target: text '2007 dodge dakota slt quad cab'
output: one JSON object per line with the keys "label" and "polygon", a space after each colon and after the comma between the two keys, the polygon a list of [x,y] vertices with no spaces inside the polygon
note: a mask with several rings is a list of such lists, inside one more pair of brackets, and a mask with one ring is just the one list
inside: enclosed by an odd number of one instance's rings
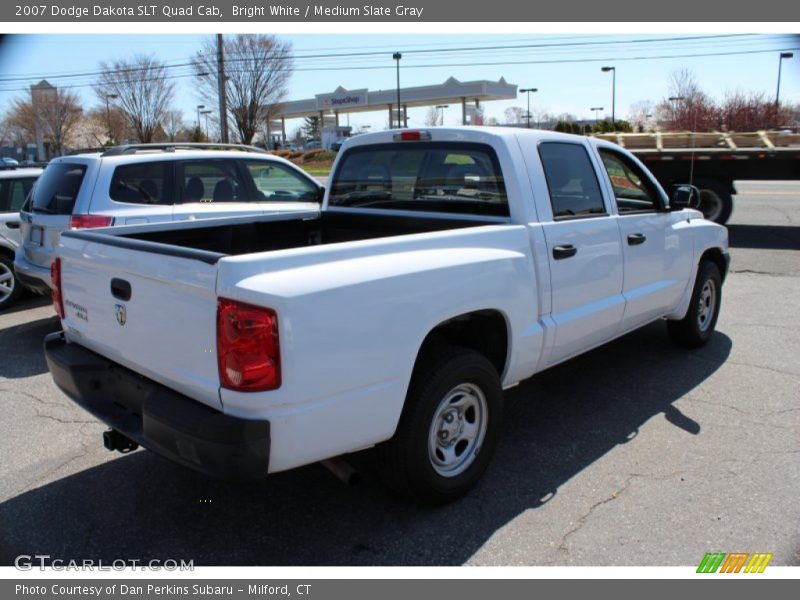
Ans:
{"label": "text '2007 dodge dakota slt quad cab'", "polygon": [[45,340],[47,361],[56,383],[71,398],[110,426],[108,445],[116,449],[143,446],[177,462],[207,473],[240,478],[261,476],[373,446],[390,483],[421,501],[446,502],[466,492],[485,471],[501,431],[503,390],[547,368],[663,317],[674,340],[688,347],[703,345],[714,332],[728,260],[726,230],[686,206],[697,199],[694,187],[677,187],[671,200],[632,154],[608,142],[546,132],[484,128],[385,131],[349,139],[337,158],[321,210],[301,213],[63,233],[53,269],[54,300],[64,331]]}

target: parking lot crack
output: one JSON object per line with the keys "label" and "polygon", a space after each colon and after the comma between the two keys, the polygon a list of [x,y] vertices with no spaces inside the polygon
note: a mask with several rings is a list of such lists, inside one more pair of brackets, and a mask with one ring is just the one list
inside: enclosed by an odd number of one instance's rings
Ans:
{"label": "parking lot crack", "polygon": [[752,269],[743,269],[739,270],[731,270],[730,273],[735,274],[747,274],[760,275],[774,277],[786,277],[786,275],[781,273],[771,272]]}
{"label": "parking lot crack", "polygon": [[735,406],[723,403],[714,402],[707,400],[701,399],[689,394],[688,394],[683,398],[691,403],[697,403],[706,404],[717,407],[725,408],[739,413],[748,416],[752,416],[752,413],[741,409]]}
{"label": "parking lot crack", "polygon": [[727,360],[725,363],[733,365],[749,367],[761,370],[763,370],[783,375],[794,377],[800,377],[800,373],[795,372],[767,366],[750,363]]}
{"label": "parking lot crack", "polygon": [[627,490],[634,478],[647,476],[642,474],[631,474],[626,479],[622,486],[606,498],[593,504],[585,514],[578,518],[577,525],[568,531],[563,535],[555,552],[569,556],[568,539],[582,528],[590,518],[595,510],[602,506],[614,501]]}
{"label": "parking lot crack", "polygon": [[74,454],[65,460],[58,463],[57,465],[38,477],[33,481],[25,485],[14,493],[15,496],[36,488],[40,484],[50,480],[51,476],[59,471],[71,463],[84,457],[89,453],[89,448],[86,444],[82,443],[81,444],[82,449],[76,454]]}
{"label": "parking lot crack", "polygon": [[41,404],[48,406],[56,406],[63,407],[66,405],[60,402],[49,402],[41,398],[34,394],[17,390],[5,388],[0,388],[0,393],[4,393],[21,396],[29,399]]}
{"label": "parking lot crack", "polygon": [[57,422],[63,424],[88,424],[95,423],[95,420],[79,419],[63,419],[53,415],[44,414],[37,410],[36,415],[37,418],[49,419]]}

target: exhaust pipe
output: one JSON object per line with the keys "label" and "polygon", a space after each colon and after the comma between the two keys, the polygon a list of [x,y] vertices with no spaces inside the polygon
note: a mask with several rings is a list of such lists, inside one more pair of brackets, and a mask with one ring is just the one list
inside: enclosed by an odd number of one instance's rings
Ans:
{"label": "exhaust pipe", "polygon": [[354,467],[344,460],[340,458],[332,458],[320,461],[320,464],[327,469],[338,479],[346,485],[355,485],[360,481],[361,475]]}
{"label": "exhaust pipe", "polygon": [[113,429],[109,429],[103,433],[103,443],[105,448],[110,451],[118,451],[122,453],[127,453],[136,450],[139,446],[138,444],[118,431]]}

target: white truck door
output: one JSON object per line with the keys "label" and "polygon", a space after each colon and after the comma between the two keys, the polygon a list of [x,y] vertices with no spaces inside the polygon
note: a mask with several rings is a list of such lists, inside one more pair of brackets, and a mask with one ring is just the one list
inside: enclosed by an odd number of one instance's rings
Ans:
{"label": "white truck door", "polygon": [[537,206],[547,246],[552,292],[551,317],[555,325],[555,338],[543,367],[557,363],[614,337],[621,322],[624,309],[622,248],[619,229],[604,201],[594,164],[583,141],[538,143],[537,150],[545,176],[550,202],[550,214],[543,214],[548,207]]}
{"label": "white truck door", "polygon": [[643,169],[624,153],[608,148],[599,148],[599,153],[607,174],[607,183],[615,199],[624,255],[624,281],[623,292],[626,302],[623,324],[624,329],[633,329],[670,312],[682,294],[690,276],[693,249],[690,237],[680,231],[682,221],[677,214],[665,211],[665,201],[658,187]]}

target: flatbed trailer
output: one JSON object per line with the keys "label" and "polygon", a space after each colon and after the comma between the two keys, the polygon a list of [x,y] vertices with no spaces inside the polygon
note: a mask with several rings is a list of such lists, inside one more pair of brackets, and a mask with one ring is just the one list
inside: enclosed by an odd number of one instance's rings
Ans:
{"label": "flatbed trailer", "polygon": [[733,197],[736,193],[734,182],[741,180],[800,180],[800,134],[759,131],[748,133],[712,133],[672,132],[600,134],[596,137],[616,143],[630,151],[640,159],[667,190],[677,184],[691,183],[701,190],[701,209],[707,218],[721,224],[727,223],[733,209]]}

